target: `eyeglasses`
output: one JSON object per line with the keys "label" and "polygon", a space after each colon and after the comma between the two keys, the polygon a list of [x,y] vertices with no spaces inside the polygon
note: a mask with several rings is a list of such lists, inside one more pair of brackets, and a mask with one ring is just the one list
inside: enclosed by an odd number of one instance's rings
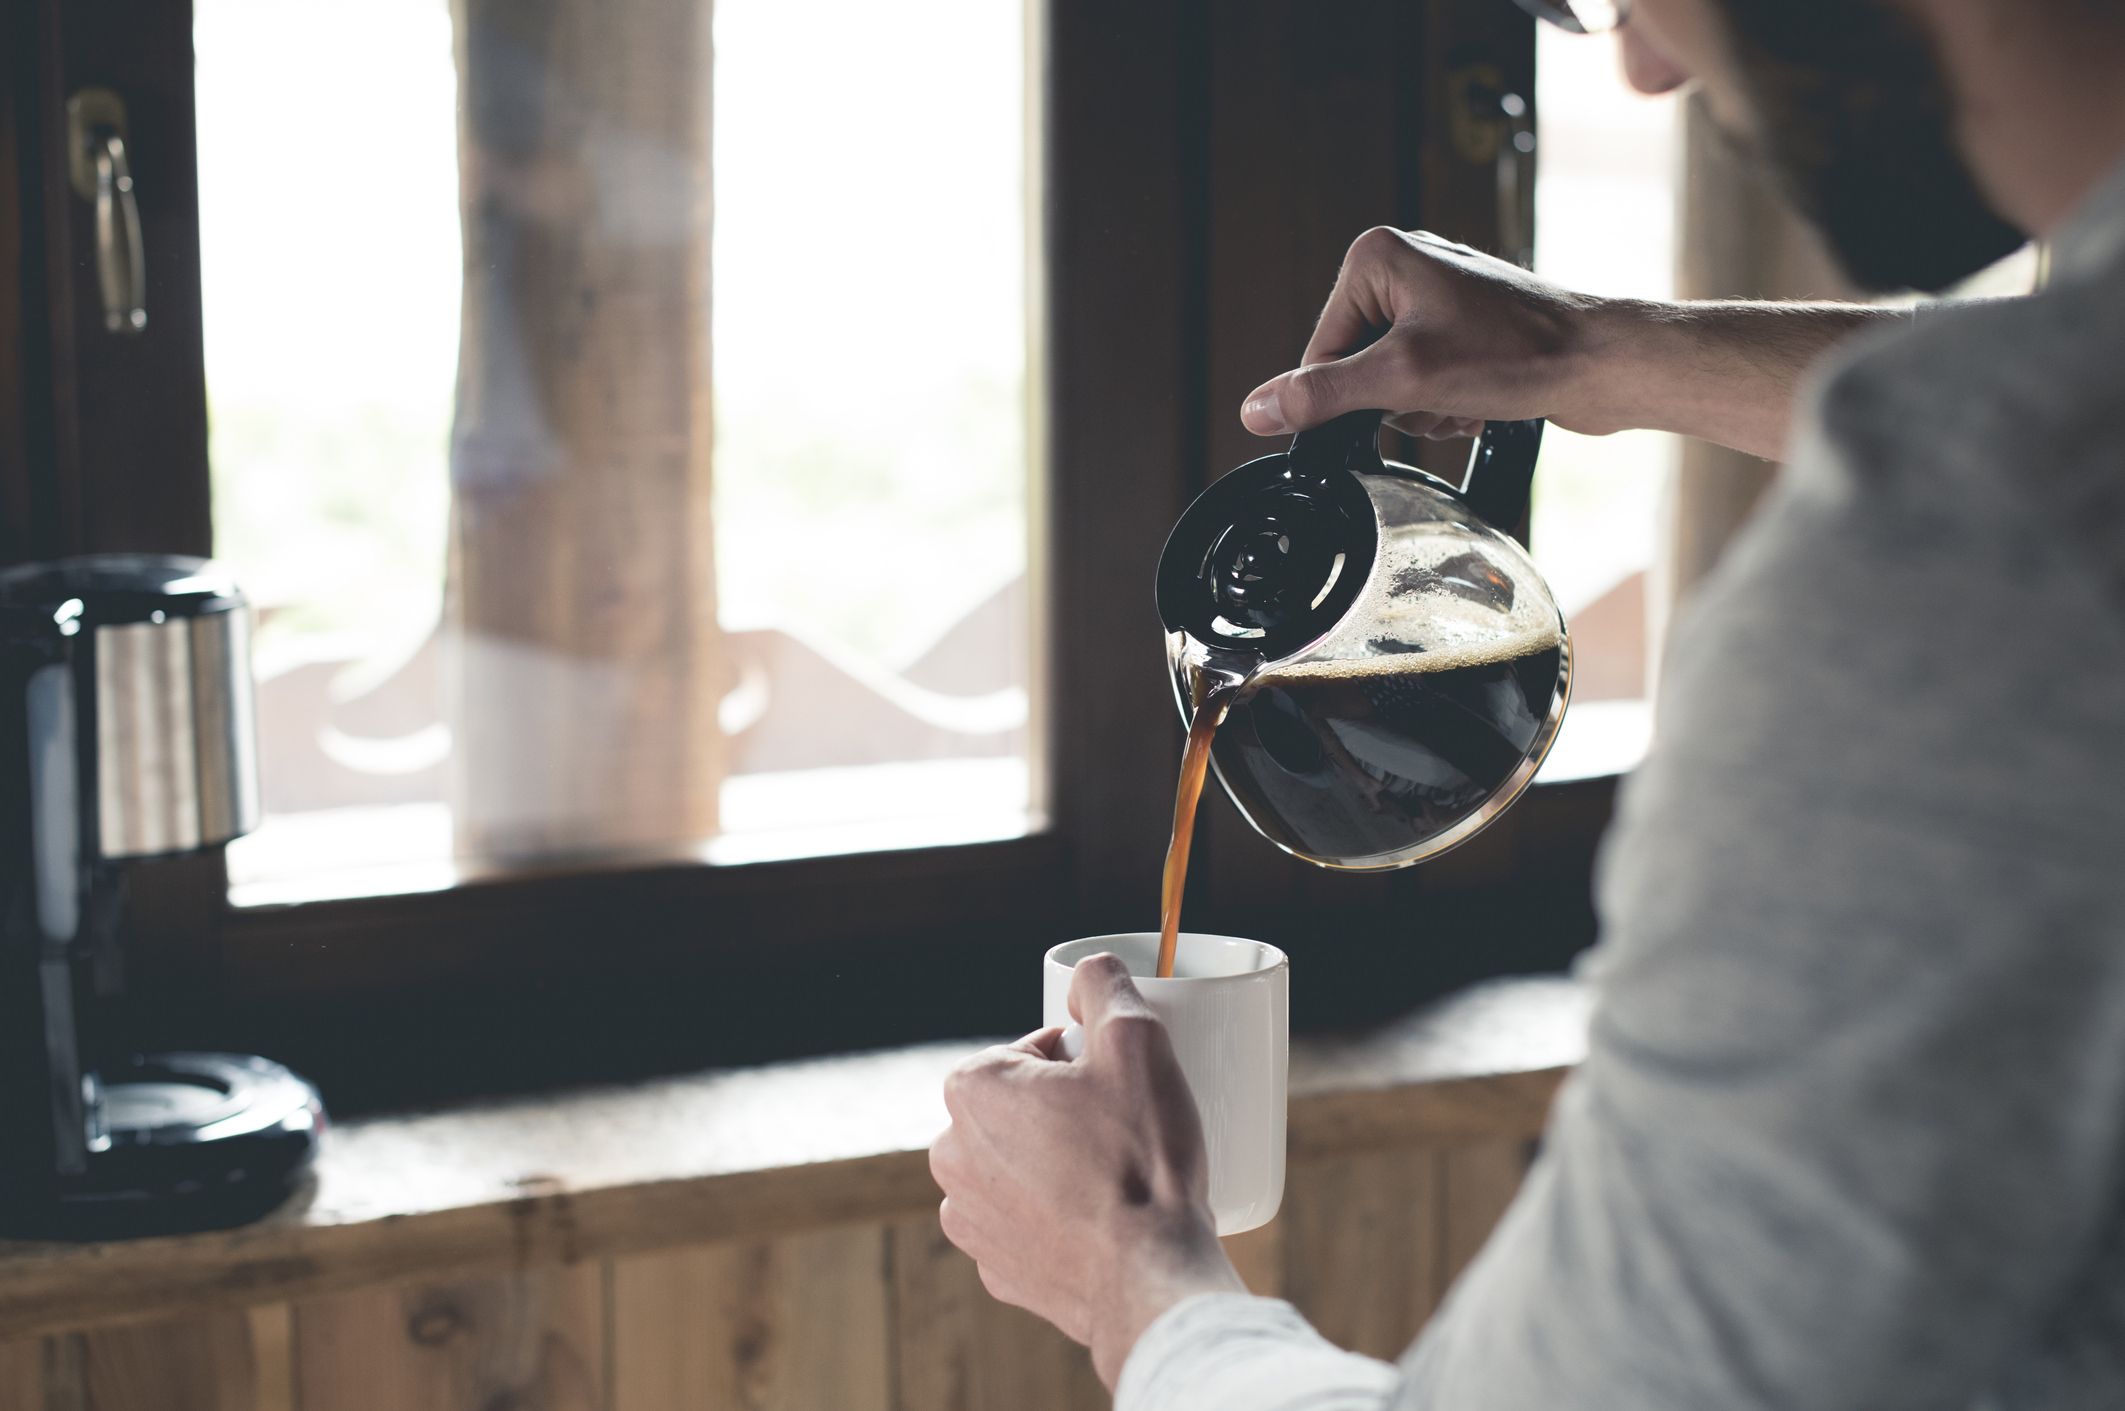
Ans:
{"label": "eyeglasses", "polygon": [[1631,0],[1516,0],[1520,7],[1536,17],[1578,34],[1600,33],[1615,29],[1626,19]]}

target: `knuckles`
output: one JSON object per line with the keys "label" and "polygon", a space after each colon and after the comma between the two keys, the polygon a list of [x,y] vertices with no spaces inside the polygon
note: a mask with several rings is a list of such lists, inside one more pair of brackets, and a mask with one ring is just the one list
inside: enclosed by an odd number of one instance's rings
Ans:
{"label": "knuckles", "polygon": [[1154,1015],[1147,1012],[1132,1012],[1109,1016],[1102,1025],[1100,1033],[1105,1046],[1127,1062],[1138,1063],[1166,1050],[1168,1041],[1163,1024]]}
{"label": "knuckles", "polygon": [[1346,264],[1359,266],[1387,261],[1407,252],[1409,247],[1408,238],[1403,232],[1391,226],[1379,225],[1363,231],[1353,242],[1346,255]]}
{"label": "knuckles", "polygon": [[1000,1045],[983,1050],[965,1060],[947,1075],[943,1084],[943,1096],[948,1111],[955,1120],[961,1120],[980,1101],[983,1094],[994,1088],[1003,1072],[1022,1056]]}

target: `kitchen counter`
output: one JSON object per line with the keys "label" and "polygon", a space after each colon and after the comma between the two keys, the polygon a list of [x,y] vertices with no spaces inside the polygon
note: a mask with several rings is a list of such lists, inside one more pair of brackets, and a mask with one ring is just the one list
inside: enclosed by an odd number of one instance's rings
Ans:
{"label": "kitchen counter", "polygon": [[[632,1085],[345,1123],[330,1132],[311,1188],[265,1221],[238,1230],[94,1245],[0,1242],[0,1338],[270,1302],[397,1280],[567,1263],[650,1249],[774,1235],[917,1214],[935,1202],[925,1148],[943,1124],[942,1077],[979,1044],[961,1041],[660,1079]],[[1583,1055],[1586,1001],[1582,987],[1562,976],[1489,981],[1371,1032],[1294,1044],[1289,1135],[1294,1158],[1537,1134],[1560,1078]]]}

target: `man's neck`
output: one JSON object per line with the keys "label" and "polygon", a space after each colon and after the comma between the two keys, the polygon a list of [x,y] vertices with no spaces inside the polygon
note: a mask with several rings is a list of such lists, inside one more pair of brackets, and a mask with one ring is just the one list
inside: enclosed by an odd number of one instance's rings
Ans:
{"label": "man's neck", "polygon": [[2125,154],[2125,9],[2074,0],[1924,0],[1958,102],[1958,133],[1968,161],[1996,210],[2019,227],[2042,237],[2054,231]]}

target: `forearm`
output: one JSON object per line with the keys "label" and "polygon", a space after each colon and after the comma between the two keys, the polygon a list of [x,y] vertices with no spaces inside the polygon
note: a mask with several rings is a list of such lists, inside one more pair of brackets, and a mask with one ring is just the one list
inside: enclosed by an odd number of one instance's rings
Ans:
{"label": "forearm", "polygon": [[1593,305],[1573,403],[1584,405],[1590,430],[1651,429],[1684,434],[1772,460],[1783,459],[1793,419],[1796,394],[1810,368],[1830,349],[1861,331],[1911,317],[1910,311],[1824,303],[1608,300]]}
{"label": "forearm", "polygon": [[1215,1236],[1204,1211],[1202,1219],[1152,1219],[1144,1228],[1121,1232],[1109,1263],[1115,1276],[1099,1298],[1099,1309],[1091,1320],[1089,1346],[1097,1373],[1110,1389],[1115,1386],[1126,1358],[1151,1326],[1174,1307],[1202,1295],[1246,1295],[1245,1286]]}

